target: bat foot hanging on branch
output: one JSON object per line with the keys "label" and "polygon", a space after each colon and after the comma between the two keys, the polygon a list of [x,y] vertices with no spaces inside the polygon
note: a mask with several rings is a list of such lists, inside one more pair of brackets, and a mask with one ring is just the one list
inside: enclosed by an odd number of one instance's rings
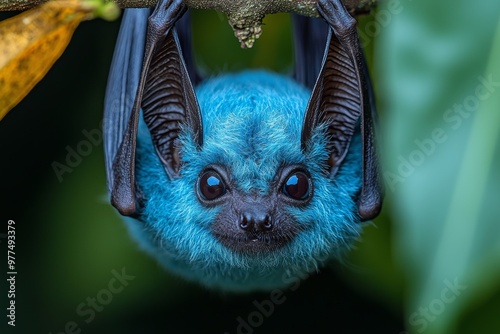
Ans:
{"label": "bat foot hanging on branch", "polygon": [[[318,0],[255,0],[251,1],[243,0],[184,0],[184,2],[189,8],[217,10],[227,15],[229,24],[233,27],[235,34],[244,49],[251,47],[256,39],[260,37],[261,31],[262,21],[265,15],[281,12],[289,12],[311,17],[319,17],[316,7]],[[364,14],[368,12],[377,5],[378,0],[343,0],[346,7],[352,15]],[[46,0],[0,0],[0,10],[24,10],[48,1]],[[110,2],[114,2],[122,8],[152,8],[157,4],[158,0],[105,0]]]}

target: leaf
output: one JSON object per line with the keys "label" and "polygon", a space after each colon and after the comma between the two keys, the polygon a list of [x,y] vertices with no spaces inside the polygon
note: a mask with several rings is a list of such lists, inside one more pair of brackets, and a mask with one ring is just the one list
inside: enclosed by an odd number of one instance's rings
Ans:
{"label": "leaf", "polygon": [[[408,331],[412,333],[455,333],[471,303],[480,303],[484,296],[498,288],[500,265],[499,251],[500,233],[498,200],[500,153],[500,98],[499,33],[500,2],[483,0],[472,3],[464,0],[439,2],[422,0],[402,2],[399,12],[390,17],[386,33],[381,40],[379,66],[383,70],[378,87],[383,97],[386,162],[384,176],[395,227],[395,242],[398,259],[406,274],[408,285],[406,307]],[[478,333],[488,332],[481,322],[473,326]]]}
{"label": "leaf", "polygon": [[34,86],[41,80],[56,61],[62,54],[69,43],[74,32],[81,21],[100,16],[111,19],[117,16],[117,7],[112,3],[104,4],[102,0],[87,1],[83,0],[64,0],[62,1],[51,1],[6,20],[0,22],[0,43],[1,47],[0,58],[0,120],[31,91]]}

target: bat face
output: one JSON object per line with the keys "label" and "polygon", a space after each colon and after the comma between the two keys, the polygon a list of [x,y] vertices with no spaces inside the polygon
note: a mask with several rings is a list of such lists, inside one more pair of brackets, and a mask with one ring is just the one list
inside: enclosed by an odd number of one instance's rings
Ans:
{"label": "bat face", "polygon": [[287,283],[286,276],[290,274],[294,277],[317,267],[327,260],[344,252],[360,232],[359,217],[354,214],[356,206],[355,198],[361,186],[361,171],[360,141],[357,135],[350,153],[334,179],[330,179],[327,166],[328,154],[324,129],[318,128],[312,139],[310,149],[304,153],[301,148],[300,134],[310,92],[289,78],[265,72],[244,72],[239,74],[227,75],[205,82],[197,91],[204,127],[203,148],[198,149],[187,129],[180,137],[180,177],[170,180],[166,174],[145,126],[139,134],[136,174],[144,202],[140,220],[132,224],[141,231],[140,242],[172,270],[210,286],[241,290],[281,286]]}
{"label": "bat face", "polygon": [[209,287],[237,291],[262,290],[285,286],[347,251],[360,233],[362,221],[374,218],[380,211],[382,197],[375,151],[373,117],[375,112],[370,83],[358,41],[355,23],[340,0],[318,0],[318,11],[326,21],[299,18],[295,21],[296,61],[293,78],[264,71],[248,71],[205,80],[194,89],[191,81],[198,81],[190,56],[189,29],[181,18],[187,9],[181,0],[160,0],[151,17],[148,10],[128,10],[124,17],[106,93],[104,131],[107,174],[111,203],[126,219],[132,234],[142,247],[173,272]]}

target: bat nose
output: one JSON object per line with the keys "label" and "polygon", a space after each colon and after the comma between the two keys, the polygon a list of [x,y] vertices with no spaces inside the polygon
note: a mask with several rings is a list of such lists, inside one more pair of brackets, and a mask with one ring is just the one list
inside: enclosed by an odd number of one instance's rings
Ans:
{"label": "bat nose", "polygon": [[240,214],[239,221],[239,227],[243,230],[247,232],[262,231],[268,231],[272,230],[273,226],[272,218],[268,213],[258,210],[253,210],[249,209],[251,210],[246,210]]}
{"label": "bat nose", "polygon": [[287,214],[277,209],[276,204],[272,198],[267,197],[255,198],[235,196],[234,202],[224,208],[219,214],[221,218],[214,221],[212,228],[212,232],[221,244],[233,251],[240,252],[247,254],[263,254],[267,252],[271,252],[289,243],[299,233],[299,228],[294,219]]}

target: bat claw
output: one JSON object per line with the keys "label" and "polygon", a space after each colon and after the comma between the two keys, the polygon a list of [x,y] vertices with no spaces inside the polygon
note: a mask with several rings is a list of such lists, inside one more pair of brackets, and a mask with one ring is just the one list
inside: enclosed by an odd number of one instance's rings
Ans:
{"label": "bat claw", "polygon": [[356,21],[346,8],[342,1],[338,0],[318,0],[317,7],[320,14],[328,23],[334,31],[336,36],[340,38],[349,36],[356,32]]}

